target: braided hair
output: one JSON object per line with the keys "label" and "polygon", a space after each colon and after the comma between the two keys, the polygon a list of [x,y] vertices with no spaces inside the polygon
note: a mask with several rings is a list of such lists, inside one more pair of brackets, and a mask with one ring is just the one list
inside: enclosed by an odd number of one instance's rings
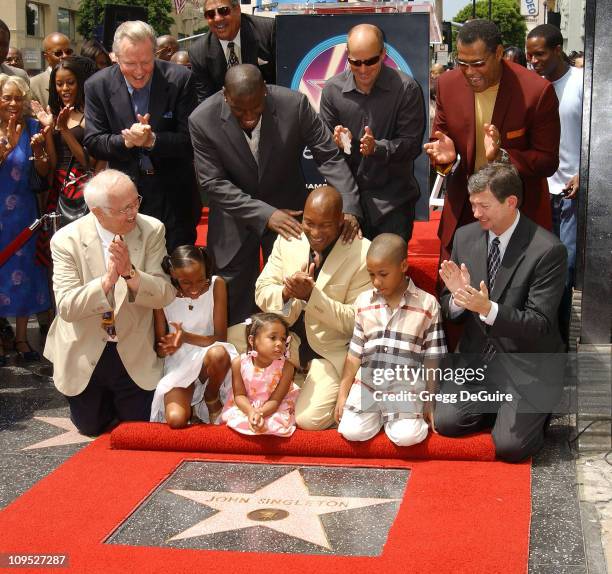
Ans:
{"label": "braided hair", "polygon": [[176,269],[188,267],[198,262],[202,265],[206,279],[210,281],[212,277],[214,269],[214,262],[212,257],[204,247],[199,247],[191,245],[183,245],[174,249],[171,255],[167,255],[162,259],[161,266],[164,272],[171,276],[171,282],[175,288],[179,289],[178,281],[173,277],[171,272]]}

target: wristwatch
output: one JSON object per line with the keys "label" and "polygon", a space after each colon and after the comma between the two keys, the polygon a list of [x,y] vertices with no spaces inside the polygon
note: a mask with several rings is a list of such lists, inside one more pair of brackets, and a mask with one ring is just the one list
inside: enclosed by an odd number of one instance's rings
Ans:
{"label": "wristwatch", "polygon": [[132,264],[130,271],[128,275],[121,275],[122,278],[127,281],[131,279],[135,276],[136,273],[134,265]]}
{"label": "wristwatch", "polygon": [[499,156],[495,161],[499,163],[503,163],[510,164],[511,162],[510,156],[507,151],[503,148],[499,148]]}

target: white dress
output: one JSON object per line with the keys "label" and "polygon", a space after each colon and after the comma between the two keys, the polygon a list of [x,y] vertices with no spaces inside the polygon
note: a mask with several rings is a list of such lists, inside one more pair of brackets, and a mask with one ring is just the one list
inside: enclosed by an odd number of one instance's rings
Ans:
{"label": "white dress", "polygon": [[[228,343],[217,342],[207,347],[202,347],[183,343],[176,353],[165,358],[163,376],[157,386],[151,408],[151,422],[165,422],[165,413],[164,396],[170,389],[178,387],[185,388],[195,382],[194,391],[191,404],[196,405],[203,401],[207,381],[200,382],[199,376],[207,351],[214,346],[223,346],[228,353],[231,360],[238,355],[234,346]],[[214,308],[214,284],[217,277],[213,276],[209,289],[196,299],[185,297],[177,297],[163,310],[171,332],[175,331],[170,322],[182,323],[183,330],[200,335],[209,336],[214,334],[213,312]],[[220,399],[223,404],[231,391],[232,377],[230,368],[220,388]],[[197,408],[198,417],[207,422],[208,413],[206,408]]]}

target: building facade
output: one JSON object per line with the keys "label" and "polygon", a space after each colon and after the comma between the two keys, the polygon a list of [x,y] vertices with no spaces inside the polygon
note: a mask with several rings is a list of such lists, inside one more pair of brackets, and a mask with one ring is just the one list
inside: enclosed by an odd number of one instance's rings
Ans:
{"label": "building facade", "polygon": [[70,38],[73,49],[77,50],[83,40],[76,31],[77,13],[80,0],[46,0],[42,1],[24,0],[1,0],[2,7],[1,16],[8,26],[11,32],[11,45],[16,47],[22,51],[25,69],[31,74],[44,70],[45,64],[42,53],[42,40],[48,34],[55,31],[61,32]]}

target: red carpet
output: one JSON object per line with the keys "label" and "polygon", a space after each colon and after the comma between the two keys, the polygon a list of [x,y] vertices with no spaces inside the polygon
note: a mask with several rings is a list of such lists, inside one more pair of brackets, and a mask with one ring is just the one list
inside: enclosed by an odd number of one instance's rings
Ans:
{"label": "red carpet", "polygon": [[[412,469],[404,497],[381,557],[347,557],[195,550],[109,545],[102,543],[134,509],[184,460],[225,460],[270,463],[318,464],[308,459],[284,456],[197,455],[174,452],[143,452],[110,450],[110,437],[103,436],[74,456],[0,513],[1,552],[24,553],[67,553],[71,567],[62,570],[81,574],[152,573],[168,574],[215,571],[223,574],[261,572],[266,574],[302,572],[369,574],[387,572],[418,572],[428,574],[524,574],[527,570],[530,503],[530,464],[510,465],[504,463],[338,459],[325,459],[325,464],[406,468]],[[41,572],[34,569],[20,568],[18,572]]]}
{"label": "red carpet", "polygon": [[[437,231],[441,212],[430,212],[430,221],[426,222],[422,221],[415,221],[413,235],[408,248],[409,273],[416,285],[430,293],[435,294],[435,289],[437,278],[439,251],[439,240],[437,236]],[[208,208],[203,208],[201,221],[197,229],[197,237],[196,244],[200,246],[206,245],[206,240],[208,224]]]}
{"label": "red carpet", "polygon": [[350,442],[341,437],[336,430],[318,431],[297,430],[291,438],[264,436],[259,437],[242,435],[224,426],[195,425],[179,430],[172,430],[168,425],[156,423],[124,423],[111,432],[111,448],[160,451],[205,452],[210,453],[248,455],[282,455],[321,458],[331,457],[379,459],[406,459],[494,461],[495,453],[490,433],[481,433],[462,438],[448,438],[431,433],[423,443],[409,447],[399,447],[390,442],[384,433],[380,433],[373,439],[364,443]]}

